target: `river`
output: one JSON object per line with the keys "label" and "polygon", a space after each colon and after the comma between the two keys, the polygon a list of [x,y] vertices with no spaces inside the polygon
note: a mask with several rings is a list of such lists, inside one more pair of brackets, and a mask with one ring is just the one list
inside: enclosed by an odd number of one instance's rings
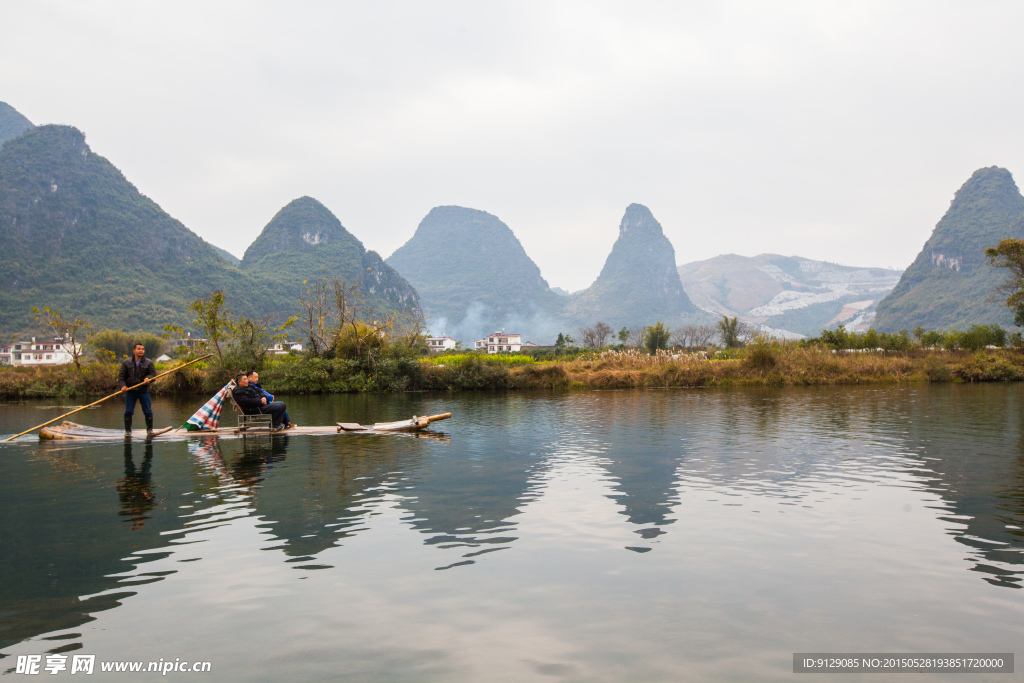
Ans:
{"label": "river", "polygon": [[[298,424],[381,421],[452,411],[429,435],[258,436],[126,443],[38,442],[33,434],[0,448],[0,666],[13,673],[19,655],[96,655],[96,661],[209,662],[216,680],[533,681],[792,680],[794,652],[1012,652],[1024,639],[1024,384],[898,386],[377,396],[288,397],[289,413]],[[0,404],[0,431],[10,435],[71,409],[49,401]],[[199,405],[156,399],[156,425],[181,424]],[[112,402],[73,417],[84,424],[118,428],[121,408]],[[1006,680],[1006,676],[977,674],[970,680]]]}

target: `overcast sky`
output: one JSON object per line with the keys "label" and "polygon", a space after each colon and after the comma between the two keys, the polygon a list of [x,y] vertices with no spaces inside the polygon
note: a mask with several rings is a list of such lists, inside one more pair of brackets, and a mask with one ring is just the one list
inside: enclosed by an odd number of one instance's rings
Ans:
{"label": "overcast sky", "polygon": [[906,267],[913,260],[959,187],[978,167],[998,165],[1024,174],[1024,39],[1024,2],[674,2],[668,3],[532,2],[57,2],[5,0],[0,25],[0,98],[37,123],[71,124],[83,130],[92,149],[114,163],[138,188],[203,238],[240,256],[278,209],[297,196],[310,195],[321,201],[369,248],[387,256],[408,240],[431,207],[452,204],[490,211],[512,228],[551,285],[573,290],[589,286],[602,267],[628,203],[646,204],[665,229],[680,264],[725,253],[795,255],[853,265]]}

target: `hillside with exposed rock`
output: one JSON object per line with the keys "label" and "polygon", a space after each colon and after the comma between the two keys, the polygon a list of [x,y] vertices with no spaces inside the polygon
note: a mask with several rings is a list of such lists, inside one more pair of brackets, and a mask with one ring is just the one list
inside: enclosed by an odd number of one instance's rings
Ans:
{"label": "hillside with exposed rock", "polygon": [[680,266],[678,271],[684,287],[695,304],[716,315],[736,316],[746,321],[763,326],[784,336],[815,336],[823,329],[843,324],[850,329],[865,329],[872,323],[876,305],[898,282],[901,271],[879,268],[857,268],[803,258],[769,254],[747,257],[730,254]]}
{"label": "hillside with exposed rock", "polygon": [[336,216],[318,201],[310,197],[302,197],[292,201],[276,214],[246,251],[240,264],[241,270],[272,285],[272,307],[276,310],[296,309],[306,281],[324,277],[343,279],[350,284],[359,284],[364,306],[375,316],[383,316],[392,311],[421,317],[419,298],[414,288],[373,251],[367,251],[361,242],[345,228]]}
{"label": "hillside with exposed rock", "polygon": [[956,193],[947,212],[938,223],[916,259],[904,273],[896,287],[879,305],[875,325],[881,331],[912,330],[919,326],[928,329],[966,329],[975,324],[998,324],[1008,328],[1013,327],[1013,314],[1003,303],[1004,298],[996,293],[997,286],[1007,279],[1007,274],[991,266],[983,253],[985,248],[996,245],[1004,238],[1024,239],[1024,201],[1009,171],[998,167],[978,169]]}

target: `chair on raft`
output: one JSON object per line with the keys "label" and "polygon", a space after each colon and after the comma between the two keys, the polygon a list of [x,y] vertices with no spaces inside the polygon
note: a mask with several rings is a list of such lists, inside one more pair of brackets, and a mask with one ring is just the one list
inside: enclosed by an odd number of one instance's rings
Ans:
{"label": "chair on raft", "polygon": [[254,414],[246,414],[233,398],[232,392],[235,387],[233,380],[230,384],[231,391],[227,393],[233,410],[236,414],[237,418],[237,427],[238,431],[243,433],[248,430],[253,429],[265,428],[269,431],[272,431],[272,415],[260,413]]}

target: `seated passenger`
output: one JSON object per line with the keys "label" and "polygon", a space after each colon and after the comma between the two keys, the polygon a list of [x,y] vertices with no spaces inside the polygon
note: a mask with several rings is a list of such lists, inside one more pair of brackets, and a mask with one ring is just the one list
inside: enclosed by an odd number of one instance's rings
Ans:
{"label": "seated passenger", "polygon": [[272,419],[272,429],[277,430],[283,429],[287,426],[284,421],[285,405],[280,402],[270,402],[254,388],[249,385],[248,376],[241,372],[235,379],[236,386],[232,393],[233,399],[244,412],[249,415],[262,414],[270,414]]}
{"label": "seated passenger", "polygon": [[[268,405],[274,402],[274,396],[268,392],[258,383],[259,377],[258,373],[254,368],[247,373],[249,381],[249,386],[255,388],[258,393],[267,399]],[[283,421],[287,428],[292,428],[297,425],[291,421],[286,410],[283,416]],[[279,402],[282,406],[285,404]]]}

